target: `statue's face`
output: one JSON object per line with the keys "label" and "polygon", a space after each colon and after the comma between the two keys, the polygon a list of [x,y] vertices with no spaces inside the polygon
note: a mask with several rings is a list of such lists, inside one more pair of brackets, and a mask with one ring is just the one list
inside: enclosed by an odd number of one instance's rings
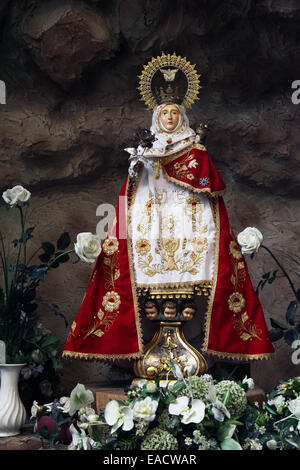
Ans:
{"label": "statue's face", "polygon": [[162,108],[160,112],[159,117],[161,123],[164,127],[166,129],[169,131],[173,131],[176,127],[178,123],[180,114],[178,107],[176,105],[170,104],[171,105],[166,105]]}

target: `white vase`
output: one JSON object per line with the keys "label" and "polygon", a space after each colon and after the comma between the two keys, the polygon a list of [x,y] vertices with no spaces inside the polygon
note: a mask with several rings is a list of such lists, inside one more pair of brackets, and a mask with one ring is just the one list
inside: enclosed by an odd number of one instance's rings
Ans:
{"label": "white vase", "polygon": [[26,420],[26,412],[23,404],[20,398],[18,388],[19,371],[27,364],[0,364],[1,381],[0,396],[0,437],[6,437],[20,434],[20,429]]}

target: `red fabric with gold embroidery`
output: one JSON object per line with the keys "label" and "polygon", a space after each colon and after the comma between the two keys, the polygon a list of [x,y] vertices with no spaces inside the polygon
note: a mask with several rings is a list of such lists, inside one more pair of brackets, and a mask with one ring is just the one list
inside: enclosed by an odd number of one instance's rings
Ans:
{"label": "red fabric with gold embroidery", "polygon": [[[125,204],[127,199],[120,197],[116,212],[116,224],[110,231],[106,240],[109,240],[109,236],[115,231],[119,248],[110,255],[105,253],[103,246],[94,268],[82,303],[73,323],[66,342],[63,355],[67,356],[85,358],[125,357],[136,356],[141,348],[139,344],[128,257],[127,239],[117,237],[121,230],[120,221],[124,222],[126,211]],[[127,183],[126,179],[119,196],[124,196],[126,193]]]}
{"label": "red fabric with gold embroidery", "polygon": [[[230,226],[224,202],[221,196],[225,189],[225,184],[216,169],[207,152],[196,146],[172,161],[169,157],[164,164],[161,158],[162,168],[167,179],[198,193],[207,192],[213,203],[216,232],[215,276],[205,321],[205,337],[202,351],[224,357],[235,359],[260,359],[268,357],[275,351],[270,341],[261,305],[253,289],[245,261],[241,254]],[[136,357],[142,354],[143,348],[133,272],[130,272],[130,259],[128,251],[127,238],[119,235],[120,220],[125,221],[127,209],[124,205],[131,197],[119,199],[113,237],[111,230],[103,244],[101,253],[97,261],[87,288],[86,295],[73,323],[62,356],[69,357],[92,358],[125,358]],[[130,196],[131,189],[127,179],[119,196]]]}
{"label": "red fabric with gold embroidery", "polygon": [[225,190],[225,184],[213,163],[207,152],[194,147],[183,155],[164,164],[162,158],[161,160],[163,167],[164,173],[167,179],[190,189],[196,192],[207,192],[213,195],[221,195]]}

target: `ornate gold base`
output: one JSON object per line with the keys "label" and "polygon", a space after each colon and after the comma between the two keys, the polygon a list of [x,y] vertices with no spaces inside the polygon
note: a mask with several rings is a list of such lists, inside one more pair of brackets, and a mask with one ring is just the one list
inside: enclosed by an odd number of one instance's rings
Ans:
{"label": "ornate gold base", "polygon": [[169,379],[176,378],[171,369],[170,362],[175,363],[179,370],[186,378],[188,374],[193,375],[201,375],[207,372],[207,363],[204,357],[193,347],[188,343],[181,329],[181,322],[166,322],[160,321],[158,329],[151,340],[146,347],[143,358],[139,358],[135,360],[134,368],[134,372],[137,377],[148,379],[164,378],[168,377]]}

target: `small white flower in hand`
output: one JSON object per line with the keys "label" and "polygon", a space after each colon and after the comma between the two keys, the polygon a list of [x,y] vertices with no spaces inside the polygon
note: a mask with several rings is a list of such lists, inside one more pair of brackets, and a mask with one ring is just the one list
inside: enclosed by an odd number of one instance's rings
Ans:
{"label": "small white flower in hand", "polygon": [[75,251],[81,260],[88,263],[92,263],[95,262],[101,251],[101,242],[98,236],[93,234],[89,232],[82,232],[77,235],[77,239],[74,245]]}
{"label": "small white flower in hand", "polygon": [[241,248],[242,254],[251,254],[258,251],[259,247],[260,247],[263,240],[263,236],[262,234],[257,228],[253,227],[248,227],[238,234],[237,239],[238,242]]}
{"label": "small white flower in hand", "polygon": [[29,199],[31,195],[31,193],[22,186],[21,185],[17,185],[10,189],[7,189],[2,195],[4,201],[12,207],[19,203],[27,202]]}

